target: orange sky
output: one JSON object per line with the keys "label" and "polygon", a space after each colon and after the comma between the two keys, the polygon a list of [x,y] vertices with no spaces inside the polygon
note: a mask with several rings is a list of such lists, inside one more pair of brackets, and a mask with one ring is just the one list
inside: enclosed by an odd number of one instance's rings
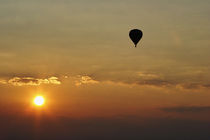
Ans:
{"label": "orange sky", "polygon": [[[26,140],[99,140],[137,140],[141,139],[150,140],[158,139],[167,140],[187,139],[194,140],[210,140],[210,121],[210,47],[210,20],[209,16],[210,10],[210,2],[206,0],[149,0],[38,0],[0,0],[0,140],[13,140],[17,139]],[[141,29],[144,35],[136,49],[128,35],[130,30],[136,28]],[[39,107],[34,105],[33,100],[37,95],[45,97],[45,104]]]}
{"label": "orange sky", "polygon": [[[161,117],[176,115],[175,116],[192,118],[197,119],[205,119],[210,109],[208,109],[210,97],[209,90],[210,85],[209,40],[210,35],[209,2],[205,1],[174,1],[170,3],[164,0],[150,2],[133,0],[113,1],[107,1],[103,0],[99,1],[92,0],[88,2],[80,0],[74,1],[56,0],[52,2],[46,1],[18,1],[11,0],[0,3],[1,14],[0,29],[0,103],[3,112],[12,113],[29,111],[34,109],[31,106],[34,96],[41,94],[46,97],[46,102],[45,106],[50,113],[68,117],[93,117],[130,116],[152,117],[156,114]],[[139,28],[145,33],[137,48],[134,48],[132,43],[128,37],[129,30],[135,28]]]}

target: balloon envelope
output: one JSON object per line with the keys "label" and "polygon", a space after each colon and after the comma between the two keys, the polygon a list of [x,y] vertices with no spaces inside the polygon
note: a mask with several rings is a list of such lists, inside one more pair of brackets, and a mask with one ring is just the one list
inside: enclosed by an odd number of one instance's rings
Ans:
{"label": "balloon envelope", "polygon": [[143,35],[142,31],[138,29],[134,29],[130,31],[129,35],[131,39],[135,45],[135,48],[136,46],[141,39]]}

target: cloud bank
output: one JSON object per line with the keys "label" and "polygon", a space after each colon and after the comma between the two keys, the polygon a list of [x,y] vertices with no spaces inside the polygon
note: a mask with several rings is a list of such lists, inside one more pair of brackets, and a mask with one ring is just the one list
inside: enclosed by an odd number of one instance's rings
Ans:
{"label": "cloud bank", "polygon": [[[205,89],[209,89],[210,87],[210,83],[207,81],[201,81],[195,82],[197,81],[188,82],[177,79],[168,78],[161,75],[150,73],[139,72],[135,74],[127,76],[128,75],[124,75],[120,77],[115,77],[113,74],[110,78],[110,75],[103,77],[95,75],[95,76],[86,75],[82,75],[64,76],[64,78],[69,80],[73,85],[78,86],[86,85],[107,84],[111,85],[128,86],[146,86],[150,87],[167,88],[174,88],[182,90],[186,90]],[[53,76],[49,78],[40,78],[30,77],[25,76],[27,77],[14,77],[8,80],[2,79],[0,79],[0,84],[7,84],[15,86],[38,86],[42,84],[49,84],[60,85],[61,83],[60,79],[58,77],[54,76]]]}
{"label": "cloud bank", "polygon": [[75,86],[87,85],[102,84],[106,84],[124,86],[146,86],[150,87],[167,88],[174,88],[184,90],[206,89],[210,88],[210,84],[209,83],[204,81],[197,82],[191,81],[193,82],[187,82],[177,79],[173,79],[165,77],[161,75],[150,73],[138,72],[138,73],[134,75],[117,77],[117,79],[113,74],[111,78],[110,75],[109,75],[105,77],[97,76],[83,75],[69,76],[70,79],[69,80],[73,82]]}

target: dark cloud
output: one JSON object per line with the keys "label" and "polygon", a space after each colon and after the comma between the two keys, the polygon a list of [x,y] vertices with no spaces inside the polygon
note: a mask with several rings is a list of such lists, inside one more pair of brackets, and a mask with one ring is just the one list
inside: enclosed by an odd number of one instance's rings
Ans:
{"label": "dark cloud", "polygon": [[185,89],[195,89],[206,88],[210,88],[210,84],[206,83],[184,83],[179,85],[181,86],[181,87]]}
{"label": "dark cloud", "polygon": [[175,84],[171,81],[164,80],[160,79],[151,79],[149,80],[145,80],[141,81],[141,80],[134,82],[139,85],[143,85],[158,86],[162,86],[160,87],[165,86],[170,86]]}
{"label": "dark cloud", "polygon": [[176,112],[181,113],[190,112],[194,113],[206,111],[210,111],[210,106],[183,106],[181,107],[174,107],[162,108],[161,110],[165,111],[166,112]]}

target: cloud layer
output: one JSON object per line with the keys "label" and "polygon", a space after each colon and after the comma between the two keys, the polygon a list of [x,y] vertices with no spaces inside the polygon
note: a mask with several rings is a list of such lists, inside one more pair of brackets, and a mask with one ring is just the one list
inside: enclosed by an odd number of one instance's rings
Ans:
{"label": "cloud layer", "polygon": [[210,84],[207,82],[202,81],[200,82],[193,82],[195,81],[189,82],[183,81],[178,79],[168,78],[161,75],[151,73],[147,73],[139,72],[138,73],[134,75],[126,76],[125,75],[119,78],[115,78],[113,75],[111,78],[109,74],[106,78],[102,78],[99,76],[92,76],[84,75],[70,76],[70,81],[75,82],[73,83],[77,86],[85,85],[102,84],[118,85],[131,86],[145,86],[160,87],[165,88],[169,87],[179,89],[191,90],[198,89],[206,88],[210,88]]}
{"label": "cloud layer", "polygon": [[[102,78],[99,76],[80,75],[72,76],[63,76],[71,82],[76,86],[86,85],[105,84],[115,85],[134,86],[144,86],[164,88],[174,88],[184,90],[205,89],[209,89],[210,87],[210,83],[207,81],[193,82],[195,81],[189,82],[188,82],[176,79],[168,78],[161,75],[149,73],[137,72],[139,73],[129,76],[123,76],[119,78],[112,77],[108,76],[104,78]],[[28,76],[25,77],[14,77],[8,80],[2,79],[0,79],[0,84],[9,84],[15,86],[38,86],[42,84],[49,84],[60,85],[61,83],[60,79],[54,76],[47,78],[46,78],[26,77]]]}

